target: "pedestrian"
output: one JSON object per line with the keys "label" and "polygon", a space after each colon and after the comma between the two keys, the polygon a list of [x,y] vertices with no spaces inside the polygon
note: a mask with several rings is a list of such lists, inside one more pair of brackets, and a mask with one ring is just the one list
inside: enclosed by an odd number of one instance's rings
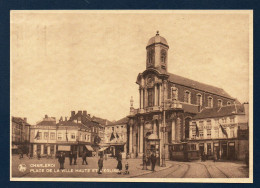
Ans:
{"label": "pedestrian", "polygon": [[74,161],[74,165],[78,164],[77,163],[77,152],[75,150],[73,154]]}
{"label": "pedestrian", "polygon": [[155,170],[156,158],[156,156],[154,152],[153,153],[152,151],[151,158],[151,165],[152,165],[151,169],[154,173]]}
{"label": "pedestrian", "polygon": [[129,166],[128,161],[126,161],[125,168],[125,173],[123,174],[129,174]]}
{"label": "pedestrian", "polygon": [[88,165],[87,160],[86,162],[87,154],[85,150],[82,155],[82,164],[83,166],[85,162],[86,165]]}
{"label": "pedestrian", "polygon": [[143,156],[143,170],[147,170],[147,157],[145,153]]}
{"label": "pedestrian", "polygon": [[214,159],[213,157],[215,163],[217,160],[217,151],[215,149],[214,154]]}
{"label": "pedestrian", "polygon": [[37,159],[40,160],[41,156],[40,151],[37,151]]}
{"label": "pedestrian", "polygon": [[65,157],[65,155],[62,151],[59,155],[58,160],[60,164],[60,169],[64,169]]}
{"label": "pedestrian", "polygon": [[101,154],[100,157],[98,161],[98,168],[99,166],[98,174],[102,174],[102,171],[101,173],[103,166],[103,157]]}
{"label": "pedestrian", "polygon": [[70,165],[72,165],[73,153],[74,152],[70,151],[69,156]]}
{"label": "pedestrian", "polygon": [[117,156],[117,162],[118,160],[117,169],[119,170],[118,174],[121,174],[122,168],[122,155],[120,150]]}

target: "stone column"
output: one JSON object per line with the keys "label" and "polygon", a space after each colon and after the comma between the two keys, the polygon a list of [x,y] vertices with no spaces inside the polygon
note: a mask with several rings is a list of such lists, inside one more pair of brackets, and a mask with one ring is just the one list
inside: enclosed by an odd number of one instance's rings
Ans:
{"label": "stone column", "polygon": [[47,154],[50,155],[50,146],[47,146]]}
{"label": "stone column", "polygon": [[141,90],[139,91],[141,91],[140,95],[141,97],[140,102],[141,100],[141,104],[140,108],[143,109],[144,104],[143,106],[144,102],[143,100],[144,96],[143,98],[144,89],[142,87]]}
{"label": "stone column", "polygon": [[161,90],[161,84],[159,84],[158,87],[158,91],[159,97],[158,106],[162,106],[161,101],[162,94],[160,93],[162,93]]}
{"label": "stone column", "polygon": [[129,154],[131,154],[133,150],[132,151],[133,147],[132,138],[133,137],[132,132],[132,126],[134,125],[130,125],[129,138]]}
{"label": "stone column", "polygon": [[175,133],[176,135],[175,130],[175,119],[173,119],[172,122],[172,143],[176,142],[175,141]]}
{"label": "stone column", "polygon": [[33,155],[36,156],[37,154],[37,144],[33,144]]}
{"label": "stone column", "polygon": [[157,84],[155,84],[154,89],[154,106],[158,106],[158,99],[157,88]]}
{"label": "stone column", "polygon": [[41,155],[44,154],[44,146],[45,145],[41,144]]}
{"label": "stone column", "polygon": [[137,136],[138,134],[137,143],[137,153],[141,152],[140,151],[140,126],[137,126]]}
{"label": "stone column", "polygon": [[144,139],[143,132],[143,125],[144,127],[143,122],[141,122],[140,129],[140,153],[143,154],[144,153],[143,148],[143,137]]}

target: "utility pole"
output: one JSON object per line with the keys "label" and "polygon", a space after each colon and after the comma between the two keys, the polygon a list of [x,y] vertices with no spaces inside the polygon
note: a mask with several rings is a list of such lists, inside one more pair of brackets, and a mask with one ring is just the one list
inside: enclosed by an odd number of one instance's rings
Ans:
{"label": "utility pole", "polygon": [[162,162],[161,166],[164,167],[166,166],[165,161],[165,133],[166,129],[165,122],[165,88],[166,90],[165,86],[166,88],[165,84],[166,82],[164,79],[163,84],[163,121],[162,132],[163,136],[162,139],[163,143],[162,158]]}

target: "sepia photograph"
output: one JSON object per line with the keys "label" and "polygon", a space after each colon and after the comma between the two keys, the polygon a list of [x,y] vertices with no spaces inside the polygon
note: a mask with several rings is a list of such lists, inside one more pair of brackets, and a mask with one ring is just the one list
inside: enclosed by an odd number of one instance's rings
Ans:
{"label": "sepia photograph", "polygon": [[95,182],[197,182],[220,183],[253,183],[253,10],[10,10],[10,181],[64,181]]}

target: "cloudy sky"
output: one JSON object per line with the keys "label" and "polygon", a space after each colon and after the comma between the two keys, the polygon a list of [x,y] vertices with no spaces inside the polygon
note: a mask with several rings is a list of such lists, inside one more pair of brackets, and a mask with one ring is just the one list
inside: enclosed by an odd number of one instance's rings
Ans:
{"label": "cloudy sky", "polygon": [[228,13],[213,12],[165,11],[154,12],[150,11],[109,11],[105,12],[99,11],[59,11],[12,11],[11,16],[11,116],[27,117],[29,122],[33,124],[42,119],[45,114],[58,118],[70,115],[70,111],[87,110],[89,114],[112,120],[117,120],[129,114],[130,96],[134,98],[134,107],[137,108],[139,103],[138,85],[135,83],[138,73],[145,71],[146,52],[145,48],[149,39],[155,35],[158,29],[161,36],[165,37],[169,45],[168,71],[172,73],[222,88],[241,102],[247,102],[249,98],[249,30],[250,20],[248,14],[232,12]]}

